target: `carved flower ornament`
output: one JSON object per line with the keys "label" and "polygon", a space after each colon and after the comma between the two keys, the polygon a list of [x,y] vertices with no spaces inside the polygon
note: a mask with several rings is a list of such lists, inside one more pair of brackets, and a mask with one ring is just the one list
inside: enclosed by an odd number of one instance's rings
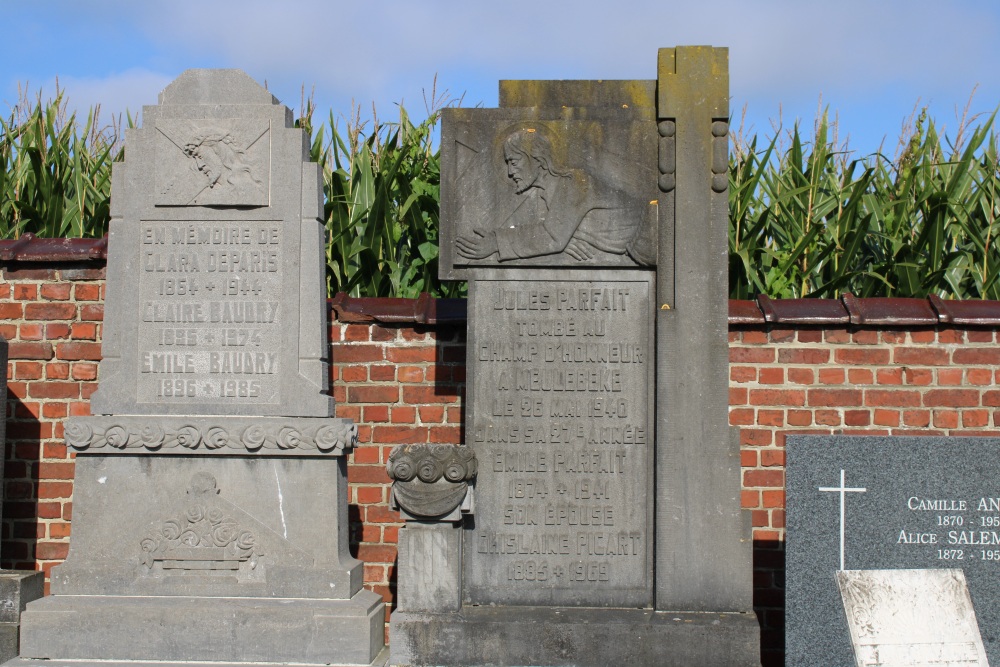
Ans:
{"label": "carved flower ornament", "polygon": [[143,564],[151,569],[156,560],[168,560],[178,562],[194,559],[200,562],[213,559],[235,563],[248,561],[251,569],[256,568],[259,558],[264,555],[254,534],[241,526],[238,521],[213,504],[214,498],[219,492],[215,478],[207,472],[198,472],[192,477],[187,494],[190,498],[181,516],[176,516],[160,522],[156,531],[142,538],[139,543]]}
{"label": "carved flower ornament", "polygon": [[439,517],[450,513],[462,504],[468,489],[468,483],[476,477],[478,465],[473,449],[464,446],[444,445],[429,445],[401,445],[394,448],[387,463],[387,474],[394,480],[393,493],[399,506],[414,516],[429,517]]}

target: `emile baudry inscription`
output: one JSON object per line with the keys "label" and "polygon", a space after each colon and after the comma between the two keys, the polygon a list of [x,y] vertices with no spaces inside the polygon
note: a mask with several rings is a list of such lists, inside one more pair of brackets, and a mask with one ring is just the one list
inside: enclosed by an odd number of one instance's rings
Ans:
{"label": "emile baudry inscription", "polygon": [[840,483],[839,487],[818,487],[819,492],[834,492],[839,494],[840,498],[839,508],[840,514],[839,537],[840,535],[840,551],[839,570],[843,571],[845,568],[845,520],[846,498],[846,493],[863,493],[868,490],[865,488],[854,488],[846,487],[845,478],[845,471],[841,468],[840,475]]}
{"label": "emile baudry inscription", "polygon": [[485,259],[497,254],[500,261],[561,253],[581,262],[592,259],[598,251],[619,255],[629,252],[629,245],[639,231],[639,220],[633,216],[625,215],[620,193],[604,185],[583,170],[563,168],[555,163],[551,142],[542,127],[531,127],[512,132],[503,143],[503,155],[507,176],[513,184],[515,193],[522,198],[511,216],[492,229],[474,229],[472,235],[457,237],[456,246],[459,255],[470,260]]}

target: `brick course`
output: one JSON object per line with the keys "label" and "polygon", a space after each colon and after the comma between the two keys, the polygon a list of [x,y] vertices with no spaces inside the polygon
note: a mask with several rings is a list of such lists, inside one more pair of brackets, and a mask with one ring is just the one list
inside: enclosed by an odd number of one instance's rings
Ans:
{"label": "brick course", "polygon": [[[782,665],[785,503],[784,492],[784,438],[791,433],[1000,435],[1000,348],[995,327],[781,327],[762,324],[730,327],[730,424],[740,427],[743,470],[742,505],[750,512],[753,527],[755,606],[761,621],[765,665]],[[88,398],[95,389],[103,312],[103,272],[91,264],[6,270],[0,284],[0,334],[10,339],[6,411],[8,440],[1,567],[48,571],[65,558],[71,537],[73,458],[61,440],[65,417],[89,414]],[[461,442],[464,381],[464,325],[390,325],[333,321],[330,327],[333,363],[331,373],[338,415],[358,421],[360,441],[349,460],[351,553],[365,560],[364,585],[392,602],[395,590],[395,548],[401,521],[388,507],[388,478],[383,467],[393,446],[400,443]]]}

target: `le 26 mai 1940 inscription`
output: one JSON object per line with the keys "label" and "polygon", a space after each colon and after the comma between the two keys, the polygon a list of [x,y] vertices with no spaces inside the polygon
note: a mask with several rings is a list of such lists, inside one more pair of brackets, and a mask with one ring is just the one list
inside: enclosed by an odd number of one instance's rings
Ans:
{"label": "le 26 mai 1940 inscription", "polygon": [[644,281],[477,281],[473,310],[479,326],[469,353],[476,368],[470,438],[482,464],[493,474],[480,476],[477,486],[477,529],[465,548],[476,573],[470,589],[472,598],[487,602],[499,596],[524,603],[575,595],[589,589],[597,596],[638,594],[644,588],[647,566],[645,495],[649,435],[647,377],[649,372],[647,315],[649,284]]}
{"label": "le 26 mai 1940 inscription", "polygon": [[274,403],[278,390],[277,378],[281,340],[282,233],[278,222],[206,223],[146,222],[142,223],[139,282],[142,323],[138,341],[139,349],[138,398],[140,402],[191,402],[207,399],[247,403]]}

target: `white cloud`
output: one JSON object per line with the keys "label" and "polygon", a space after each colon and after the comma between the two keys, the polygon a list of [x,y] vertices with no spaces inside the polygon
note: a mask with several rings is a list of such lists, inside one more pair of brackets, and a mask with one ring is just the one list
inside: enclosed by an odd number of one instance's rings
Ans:
{"label": "white cloud", "polygon": [[[155,104],[159,93],[174,77],[170,75],[137,68],[115,73],[105,77],[59,77],[58,87],[64,94],[70,112],[76,111],[83,121],[89,109],[99,107],[99,119],[102,125],[111,123],[113,118],[121,117],[124,123],[126,111],[137,119],[143,105]],[[41,86],[45,98],[53,97],[57,83],[54,78]]]}

